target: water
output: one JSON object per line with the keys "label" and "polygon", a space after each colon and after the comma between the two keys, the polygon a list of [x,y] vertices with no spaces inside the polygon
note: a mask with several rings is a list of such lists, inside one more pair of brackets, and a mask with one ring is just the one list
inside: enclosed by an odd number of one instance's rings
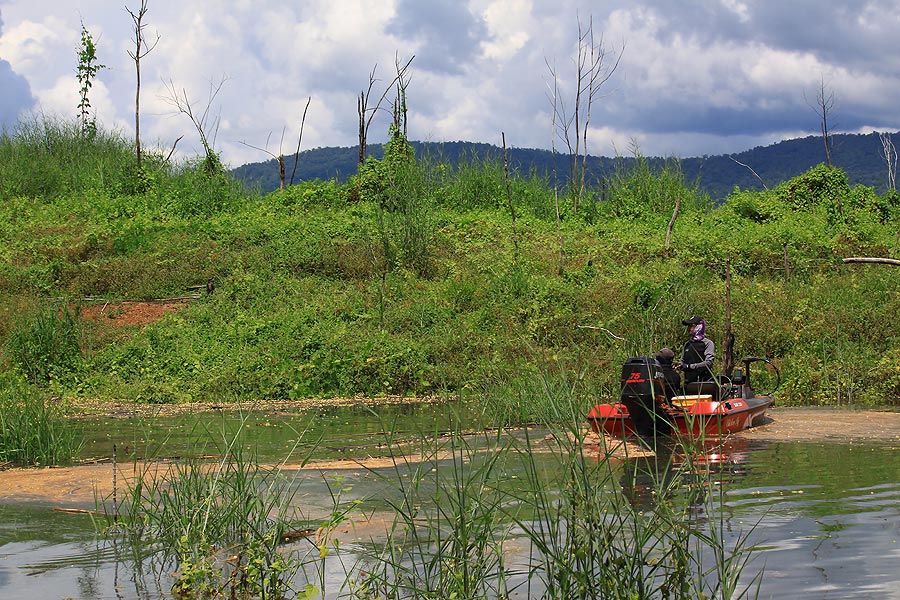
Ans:
{"label": "water", "polygon": [[[697,516],[719,525],[732,542],[743,539],[757,547],[743,573],[745,585],[762,570],[759,598],[803,597],[808,600],[863,598],[900,598],[900,461],[896,461],[897,441],[773,441],[739,437],[711,460],[714,485],[722,491],[721,502]],[[288,451],[316,454],[316,458],[357,458],[386,455],[383,432],[391,429],[399,440],[419,437],[418,431],[440,431],[450,426],[447,409],[419,406],[389,409],[379,421],[366,409],[319,410],[312,414],[211,415],[166,418],[152,424],[115,418],[82,421],[87,440],[85,456],[106,457],[113,442],[125,456],[175,456],[214,454],[224,435],[243,419],[247,443],[275,460]],[[96,535],[90,515],[54,512],[51,506],[35,502],[0,505],[0,598],[156,599],[169,597],[171,566],[133,560],[128,551]],[[373,510],[384,510],[390,490],[382,478],[392,470],[352,468],[324,474],[317,471],[298,472],[302,499],[312,519],[328,513],[336,476],[347,491],[343,500],[374,498]],[[633,459],[620,465],[623,475],[615,481],[633,503],[653,506],[641,473],[664,462],[670,477],[684,477],[665,455],[655,459]],[[365,530],[345,546],[342,557],[331,557],[327,583],[332,593],[339,591],[345,568],[378,536]],[[435,468],[446,463],[446,459],[433,459]]]}

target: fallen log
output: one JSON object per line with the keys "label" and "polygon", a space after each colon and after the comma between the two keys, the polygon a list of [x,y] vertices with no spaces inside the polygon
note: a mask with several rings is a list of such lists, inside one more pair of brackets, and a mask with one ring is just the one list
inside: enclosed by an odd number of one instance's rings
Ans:
{"label": "fallen log", "polygon": [[900,260],[888,258],[870,257],[848,257],[843,259],[843,263],[873,263],[886,264],[896,266],[900,266]]}

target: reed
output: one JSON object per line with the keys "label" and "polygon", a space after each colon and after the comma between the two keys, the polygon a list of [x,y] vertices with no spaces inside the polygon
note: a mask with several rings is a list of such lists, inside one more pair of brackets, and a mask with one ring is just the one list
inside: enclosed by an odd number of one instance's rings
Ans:
{"label": "reed", "polygon": [[73,424],[66,418],[57,399],[50,398],[31,387],[13,374],[0,374],[0,464],[7,463],[22,466],[56,465],[70,463],[78,454],[84,443]]}
{"label": "reed", "polygon": [[[535,381],[534,388],[552,392],[542,398],[558,421],[525,428],[488,427],[471,432],[471,414],[455,413],[450,431],[422,431],[413,452],[395,423],[381,422],[385,447],[398,449],[390,469],[370,468],[368,479],[378,482],[366,496],[353,498],[341,477],[326,480],[332,511],[315,521],[302,518],[295,495],[302,481],[277,467],[264,467],[248,452],[238,434],[215,452],[223,458],[213,463],[190,459],[171,465],[154,478],[136,477],[127,491],[119,526],[138,543],[149,544],[172,566],[155,572],[177,571],[172,592],[179,598],[226,597],[260,597],[441,598],[645,598],[659,599],[752,597],[762,575],[745,575],[752,558],[751,531],[735,536],[714,471],[700,457],[704,446],[677,440],[642,448],[640,456],[605,445],[590,450],[577,407],[587,399],[561,391],[579,388]],[[345,549],[334,532],[358,510],[388,518],[386,534]],[[298,529],[311,532],[299,545],[285,546],[281,543]]]}
{"label": "reed", "polygon": [[510,576],[515,575],[506,563],[503,543],[509,537],[511,521],[505,517],[504,499],[499,482],[503,480],[504,461],[508,454],[507,441],[498,433],[467,438],[458,430],[447,436],[423,441],[420,453],[413,457],[398,456],[390,472],[371,471],[374,475],[393,488],[394,496],[386,501],[395,518],[386,539],[372,545],[373,550],[362,561],[359,569],[349,578],[353,598],[511,598]]}
{"label": "reed", "polygon": [[[163,566],[156,574],[177,569],[171,592],[177,599],[226,597],[233,598],[284,598],[293,593],[293,582],[305,561],[304,556],[282,551],[283,544],[308,528],[294,501],[298,483],[279,466],[263,466],[247,448],[242,435],[244,424],[243,419],[236,434],[223,440],[223,445],[212,450],[222,458],[215,462],[198,458],[188,458],[172,464],[152,460],[134,464],[133,478],[126,480],[122,503],[109,510],[108,499],[101,499],[106,515],[103,525],[108,533],[133,547],[150,546]],[[147,553],[134,552],[135,560],[146,560]],[[208,455],[209,449],[203,448],[197,455]],[[198,433],[198,439],[209,438]]]}

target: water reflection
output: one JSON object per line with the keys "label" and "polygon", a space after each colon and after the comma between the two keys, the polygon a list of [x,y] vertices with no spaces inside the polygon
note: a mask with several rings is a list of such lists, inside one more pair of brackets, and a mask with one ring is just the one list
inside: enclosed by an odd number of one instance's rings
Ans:
{"label": "water reflection", "polygon": [[[687,502],[699,520],[721,519],[732,542],[747,534],[756,548],[748,578],[764,568],[759,597],[854,598],[900,598],[900,577],[895,570],[900,561],[900,463],[895,442],[763,442],[739,435],[692,453],[677,445],[658,445],[652,455],[630,456],[617,463],[617,477],[614,481],[634,507],[653,511],[661,499],[653,492],[661,480],[668,500]],[[47,505],[0,505],[0,598],[51,597],[160,599],[168,597],[173,567],[132,556],[110,541],[97,539],[89,516],[55,513]],[[269,457],[321,438],[325,456],[346,456],[345,447],[359,448],[361,455],[384,454],[384,436],[421,436],[417,431],[440,431],[447,427],[446,412],[421,407],[407,407],[390,416],[375,420],[367,409],[318,411],[313,414],[263,414],[247,416],[251,443]],[[129,444],[135,454],[162,447],[167,457],[205,450],[191,436],[202,430],[211,440],[238,423],[233,416],[212,414],[201,425],[181,417],[150,424],[133,420],[96,419],[83,424],[92,441],[87,453],[95,455],[107,454],[112,443]],[[389,517],[392,488],[381,476],[390,470],[357,469],[344,470],[340,475],[353,490],[346,499],[365,499],[371,515],[382,515],[383,522],[373,521],[370,529],[348,530],[348,542],[327,560],[326,584],[336,594],[349,567],[375,547]],[[330,509],[327,471],[304,474],[299,497],[314,518],[325,514]],[[427,468],[440,468],[449,463],[433,459]],[[711,505],[701,500],[715,493],[718,501]],[[703,466],[700,477],[690,468],[690,464]],[[509,470],[506,479],[513,482],[518,473]]]}
{"label": "water reflection", "polygon": [[730,437],[723,439],[711,439],[700,442],[692,441],[686,444],[676,439],[666,438],[656,439],[651,447],[636,456],[629,456],[623,461],[620,483],[623,492],[633,506],[643,510],[653,509],[659,500],[657,493],[661,490],[669,496],[679,495],[696,509],[695,514],[700,514],[710,492],[710,486],[734,485],[737,480],[748,473],[752,443],[747,438]]}

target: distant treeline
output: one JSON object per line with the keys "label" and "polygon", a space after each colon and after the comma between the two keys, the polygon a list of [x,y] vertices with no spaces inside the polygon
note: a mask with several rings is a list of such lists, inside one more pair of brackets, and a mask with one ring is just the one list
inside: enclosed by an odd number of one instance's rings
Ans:
{"label": "distant treeline", "polygon": [[[743,190],[761,190],[765,186],[771,188],[808,170],[825,159],[821,135],[788,140],[734,154],[678,159],[686,180],[695,183],[713,199],[723,200],[736,186]],[[832,163],[846,171],[850,185],[860,184],[872,187],[880,194],[886,190],[888,180],[882,142],[877,133],[867,134],[836,134],[832,140]],[[284,156],[287,185],[293,172],[294,182],[335,179],[342,183],[357,171],[358,147],[325,147],[302,151],[295,171],[293,155]],[[488,144],[456,141],[452,142],[412,142],[417,157],[455,166],[464,161],[502,160],[502,148]],[[511,168],[523,175],[533,172],[553,180],[554,173],[561,185],[565,183],[568,170],[567,156],[540,149],[510,148],[508,154]],[[279,188],[280,182],[278,163],[274,160],[242,165],[232,171],[238,178],[265,193]],[[592,184],[612,175],[616,170],[629,167],[634,157],[600,157],[588,156],[587,171]],[[371,156],[381,159],[383,152],[382,145],[372,144],[369,148]],[[658,168],[667,158],[648,158],[651,165]],[[900,132],[891,135],[894,145],[900,147]]]}

